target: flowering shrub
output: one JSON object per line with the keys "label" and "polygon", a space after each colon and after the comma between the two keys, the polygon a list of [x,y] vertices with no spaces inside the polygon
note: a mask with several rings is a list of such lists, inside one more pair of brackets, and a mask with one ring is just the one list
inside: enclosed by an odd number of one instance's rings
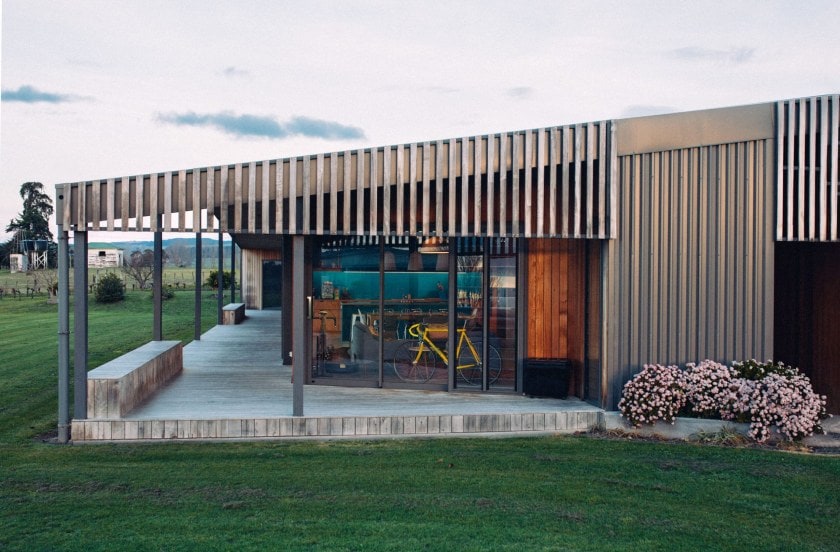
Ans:
{"label": "flowering shrub", "polygon": [[826,410],[826,398],[815,393],[808,377],[800,373],[798,369],[779,362],[760,363],[752,360],[744,363],[735,363],[735,371],[743,376],[734,380],[734,398],[727,405],[721,405],[721,414],[724,419],[743,419],[750,422],[750,436],[760,443],[769,439],[773,425],[789,440],[801,439],[815,433],[822,433],[820,421],[828,417]]}
{"label": "flowering shrub", "polygon": [[793,377],[800,374],[799,370],[794,367],[786,365],[782,362],[776,361],[759,362],[753,359],[742,362],[733,362],[733,367],[738,376],[744,378],[751,380],[760,380],[770,374],[777,374],[787,377]]}
{"label": "flowering shrub", "polygon": [[688,364],[684,372],[675,366],[645,365],[644,370],[626,383],[618,406],[623,416],[635,426],[645,423],[651,424],[658,420],[671,422],[680,410],[689,415],[750,422],[749,435],[759,443],[769,439],[773,426],[788,440],[800,439],[816,432],[822,432],[820,421],[827,418],[825,397],[815,393],[808,378],[796,368],[777,362],[762,363],[752,360],[728,366],[708,360],[695,364]]}
{"label": "flowering shrub", "polygon": [[684,378],[687,414],[703,418],[722,418],[722,407],[729,404],[734,399],[732,387],[732,383],[737,374],[733,369],[725,365],[709,360],[704,360],[699,364],[689,363],[684,373]]}
{"label": "flowering shrub", "polygon": [[637,374],[625,384],[622,397],[618,404],[619,409],[624,417],[628,419],[635,427],[644,423],[651,424],[659,420],[672,423],[676,415],[684,405],[686,400],[682,373],[677,366],[645,365],[643,370]]}

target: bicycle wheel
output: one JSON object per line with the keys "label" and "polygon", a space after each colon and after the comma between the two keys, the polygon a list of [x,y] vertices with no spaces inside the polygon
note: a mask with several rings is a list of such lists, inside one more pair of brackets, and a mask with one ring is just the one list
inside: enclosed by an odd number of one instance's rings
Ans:
{"label": "bicycle wheel", "polygon": [[411,341],[402,344],[395,350],[393,365],[396,375],[402,380],[408,383],[424,383],[431,379],[434,374],[436,367],[435,354],[426,345],[422,345],[422,351],[417,355],[421,345],[415,341]]}
{"label": "bicycle wheel", "polygon": [[500,355],[494,346],[488,344],[488,357],[486,363],[481,362],[480,356],[482,353],[483,342],[477,340],[472,342],[479,357],[474,356],[471,350],[466,345],[462,346],[458,359],[457,372],[468,385],[480,386],[482,382],[482,371],[484,364],[487,366],[488,374],[488,384],[493,384],[498,379],[501,372],[502,365]]}

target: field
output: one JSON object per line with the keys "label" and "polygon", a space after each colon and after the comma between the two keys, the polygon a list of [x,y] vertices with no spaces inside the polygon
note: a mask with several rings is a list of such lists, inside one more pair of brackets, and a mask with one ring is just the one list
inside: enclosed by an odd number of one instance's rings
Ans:
{"label": "field", "polygon": [[[836,550],[840,537],[840,458],[755,449],[600,439],[590,435],[527,438],[290,442],[181,443],[62,446],[46,443],[42,435],[56,424],[56,307],[40,297],[0,299],[0,550],[265,550]],[[150,292],[129,292],[126,302],[113,306],[90,304],[91,368],[148,340],[152,332]],[[178,291],[164,306],[164,338],[189,340],[193,332],[192,291]],[[204,328],[215,322],[215,299],[205,290]]]}

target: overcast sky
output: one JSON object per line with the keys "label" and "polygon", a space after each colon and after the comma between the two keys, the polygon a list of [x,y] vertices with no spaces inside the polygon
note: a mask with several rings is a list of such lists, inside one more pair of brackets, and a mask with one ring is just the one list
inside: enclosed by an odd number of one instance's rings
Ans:
{"label": "overcast sky", "polygon": [[63,1],[3,0],[0,135],[0,231],[22,210],[17,190],[24,181],[42,181],[53,196],[54,184],[297,155],[659,113],[753,103],[840,92],[840,1],[564,1],[530,2],[522,0],[460,2],[334,1]]}

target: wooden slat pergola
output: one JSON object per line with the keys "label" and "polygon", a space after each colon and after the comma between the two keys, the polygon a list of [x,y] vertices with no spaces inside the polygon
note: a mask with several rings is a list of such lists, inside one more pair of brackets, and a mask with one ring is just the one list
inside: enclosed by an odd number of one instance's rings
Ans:
{"label": "wooden slat pergola", "polygon": [[57,194],[64,198],[59,222],[66,230],[81,231],[226,232],[239,234],[427,236],[485,236],[591,238],[603,239],[616,237],[615,189],[609,184],[614,180],[615,150],[610,121],[356,150],[56,185]]}

